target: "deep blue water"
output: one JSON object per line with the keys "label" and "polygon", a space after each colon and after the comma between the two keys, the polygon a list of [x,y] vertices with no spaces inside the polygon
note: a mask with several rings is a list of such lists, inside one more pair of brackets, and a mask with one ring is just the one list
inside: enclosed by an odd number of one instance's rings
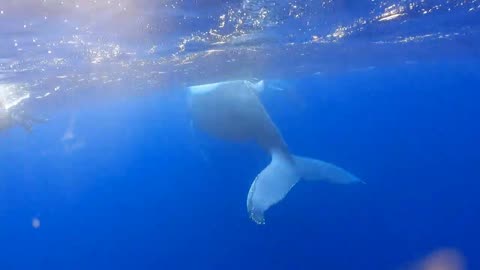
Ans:
{"label": "deep blue water", "polygon": [[[463,253],[470,269],[480,269],[478,251],[480,214],[480,150],[479,99],[480,72],[478,62],[438,62],[433,63],[395,66],[376,69],[310,76],[286,82],[290,86],[285,91],[266,91],[260,96],[272,118],[280,129],[292,152],[340,164],[366,181],[366,185],[339,186],[323,183],[299,183],[284,200],[267,212],[267,224],[260,226],[249,220],[245,203],[248,190],[257,173],[268,163],[269,157],[254,145],[222,142],[191,127],[185,91],[181,90],[120,98],[61,109],[63,113],[51,114],[47,123],[35,126],[30,135],[19,128],[0,132],[0,268],[5,269],[401,269],[437,249],[447,247]],[[33,217],[42,221],[38,229],[31,228]],[[73,139],[62,139],[69,128],[75,134]]]}
{"label": "deep blue water", "polygon": [[[0,0],[0,270],[35,269],[226,269],[453,270],[480,269],[478,245],[480,238],[480,124],[480,2],[476,0],[194,0],[78,0]],[[250,218],[245,205],[251,183],[271,158],[256,145],[226,142],[207,135],[193,126],[185,88],[192,85],[238,79],[267,82],[260,98],[293,153],[337,164],[364,180],[367,185],[337,185],[321,182],[299,182],[284,200],[266,212],[266,225],[256,225]],[[17,125],[4,130],[1,125],[4,112],[49,119],[44,123],[35,123],[30,133]],[[442,254],[445,265],[453,252],[464,257],[466,268],[421,267],[421,263]]]}

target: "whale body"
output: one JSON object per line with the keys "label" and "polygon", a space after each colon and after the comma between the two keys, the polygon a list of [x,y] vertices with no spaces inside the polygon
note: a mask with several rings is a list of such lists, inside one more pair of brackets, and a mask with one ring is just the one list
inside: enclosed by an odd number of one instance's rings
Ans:
{"label": "whale body", "polygon": [[290,154],[286,143],[265,109],[257,94],[264,89],[263,81],[255,83],[245,80],[236,80],[188,87],[190,94],[190,109],[195,126],[207,133],[225,140],[241,142],[250,141],[256,142],[271,155],[271,163],[259,173],[251,185],[247,198],[247,209],[251,219],[259,224],[265,223],[265,212],[272,206],[282,200],[291,189],[300,179],[311,180],[322,180],[340,184],[363,183],[360,179],[343,169],[332,164],[323,161],[297,156]]}
{"label": "whale body", "polygon": [[12,122],[11,119],[10,114],[6,108],[0,102],[0,130],[2,130],[6,129],[10,127]]}
{"label": "whale body", "polygon": [[42,123],[48,120],[37,117],[32,117],[27,115],[23,112],[19,113],[16,113],[10,110],[4,105],[0,101],[0,131],[8,129],[16,125],[19,125],[24,128],[27,132],[31,132],[34,123]]}

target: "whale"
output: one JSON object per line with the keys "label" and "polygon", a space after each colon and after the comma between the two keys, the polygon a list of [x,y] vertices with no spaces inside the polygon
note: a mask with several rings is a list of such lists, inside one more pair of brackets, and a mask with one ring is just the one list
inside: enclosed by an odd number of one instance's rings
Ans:
{"label": "whale", "polygon": [[48,120],[38,117],[28,116],[25,112],[16,112],[12,110],[6,106],[0,101],[0,131],[9,129],[17,125],[21,126],[24,129],[28,132],[31,132],[34,124],[37,123],[43,123]]}
{"label": "whale", "polygon": [[189,104],[193,125],[204,132],[214,137],[233,142],[255,142],[271,156],[271,161],[256,177],[250,187],[247,197],[247,210],[251,219],[258,224],[265,224],[265,212],[270,208],[284,199],[287,194],[301,179],[309,181],[313,180],[324,181],[339,184],[365,183],[359,178],[338,166],[323,161],[291,154],[279,130],[267,112],[258,95],[265,89],[265,81],[252,82],[248,80],[234,80],[207,84],[188,86],[189,98]]}

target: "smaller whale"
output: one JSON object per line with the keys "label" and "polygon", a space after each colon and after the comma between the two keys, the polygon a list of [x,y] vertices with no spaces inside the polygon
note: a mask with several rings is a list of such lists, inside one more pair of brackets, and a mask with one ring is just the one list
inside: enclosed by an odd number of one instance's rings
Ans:
{"label": "smaller whale", "polygon": [[247,209],[252,220],[259,224],[265,224],[265,213],[269,208],[282,200],[291,189],[300,179],[309,180],[321,180],[339,184],[364,183],[360,179],[343,169],[332,164],[323,161],[292,155],[278,129],[273,122],[258,97],[258,93],[264,89],[264,82],[253,83],[246,80],[236,80],[193,86],[189,87],[190,97],[190,107],[194,125],[207,133],[226,140],[239,142],[250,141],[256,142],[271,155],[271,163],[259,173],[251,185],[247,198]]}

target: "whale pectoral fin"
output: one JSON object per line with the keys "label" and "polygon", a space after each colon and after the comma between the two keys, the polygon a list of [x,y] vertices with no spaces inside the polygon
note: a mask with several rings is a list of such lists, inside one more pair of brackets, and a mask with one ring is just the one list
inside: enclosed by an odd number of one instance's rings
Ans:
{"label": "whale pectoral fin", "polygon": [[345,170],[332,164],[319,160],[297,156],[293,156],[296,168],[298,172],[302,179],[309,180],[316,180],[327,181],[333,183],[340,184],[361,183],[365,183],[357,177]]}
{"label": "whale pectoral fin", "polygon": [[249,190],[247,201],[247,208],[251,219],[255,221],[258,224],[265,224],[264,212],[272,206],[282,200],[290,190],[298,181],[300,178],[295,168],[293,161],[288,157],[273,154],[271,163],[256,177]]}
{"label": "whale pectoral fin", "polygon": [[19,125],[23,128],[29,133],[32,131],[33,123],[32,121],[26,118],[22,115],[18,114],[11,114],[11,118],[15,123]]}
{"label": "whale pectoral fin", "polygon": [[13,113],[11,114],[11,118],[28,132],[30,133],[32,130],[34,124],[39,123],[44,123],[48,121],[48,119],[38,117],[34,117],[29,115],[24,112],[20,113]]}

